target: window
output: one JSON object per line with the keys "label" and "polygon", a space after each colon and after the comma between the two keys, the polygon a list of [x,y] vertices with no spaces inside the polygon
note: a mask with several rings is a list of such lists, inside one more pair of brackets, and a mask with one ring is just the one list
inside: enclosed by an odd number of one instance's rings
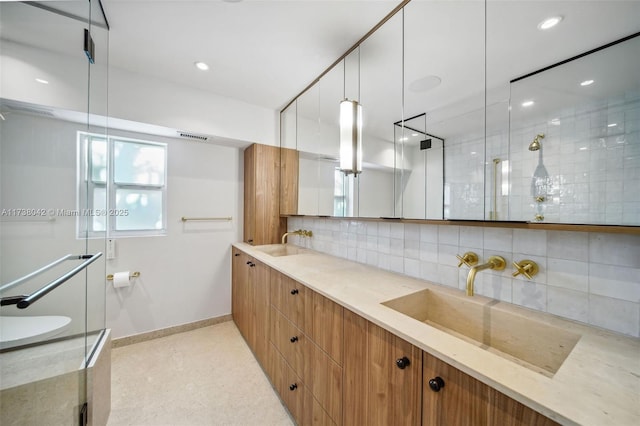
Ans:
{"label": "window", "polygon": [[87,233],[91,236],[104,236],[105,231],[109,236],[165,235],[166,231],[166,174],[167,148],[166,144],[78,132],[79,172],[78,204],[78,234],[83,237]]}

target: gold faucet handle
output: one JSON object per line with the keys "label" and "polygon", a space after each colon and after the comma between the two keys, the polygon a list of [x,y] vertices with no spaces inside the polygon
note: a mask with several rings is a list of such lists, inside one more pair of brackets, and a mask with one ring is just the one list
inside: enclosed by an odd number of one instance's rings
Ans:
{"label": "gold faucet handle", "polygon": [[477,264],[478,262],[478,257],[476,253],[472,252],[466,252],[463,256],[457,255],[456,256],[458,260],[460,260],[458,267],[460,267],[464,264],[469,267],[471,267]]}
{"label": "gold faucet handle", "polygon": [[532,280],[535,275],[539,272],[539,268],[536,262],[526,259],[519,262],[513,262],[513,266],[518,270],[511,275],[514,277],[521,274],[530,280]]}

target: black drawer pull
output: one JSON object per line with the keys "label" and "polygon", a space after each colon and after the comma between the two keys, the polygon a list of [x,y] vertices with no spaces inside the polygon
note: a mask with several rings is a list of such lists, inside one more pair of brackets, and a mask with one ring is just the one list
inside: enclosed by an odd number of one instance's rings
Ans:
{"label": "black drawer pull", "polygon": [[410,361],[405,355],[404,357],[397,359],[396,362],[397,367],[401,369],[404,369],[410,365]]}
{"label": "black drawer pull", "polygon": [[290,295],[295,295],[299,293],[299,290],[297,289],[292,289],[290,293],[292,294]]}
{"label": "black drawer pull", "polygon": [[297,342],[299,340],[297,336],[294,336],[290,338],[290,342],[293,343]]}
{"label": "black drawer pull", "polygon": [[445,386],[445,382],[444,381],[441,377],[437,376],[437,377],[433,378],[428,382],[430,387],[432,391],[437,392],[438,392]]}
{"label": "black drawer pull", "polygon": [[293,391],[297,389],[297,385],[295,382],[293,385],[292,383],[289,387],[290,391]]}

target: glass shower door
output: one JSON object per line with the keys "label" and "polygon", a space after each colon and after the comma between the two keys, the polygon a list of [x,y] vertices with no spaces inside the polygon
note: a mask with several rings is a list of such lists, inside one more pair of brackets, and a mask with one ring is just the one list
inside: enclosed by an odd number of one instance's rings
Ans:
{"label": "glass shower door", "polygon": [[74,1],[0,2],[0,296],[0,424],[81,424],[86,415],[87,387],[87,364],[105,329],[105,235],[88,236],[82,223],[91,220],[87,205],[78,201],[83,182],[79,179],[78,132],[106,133],[106,91],[108,34],[99,0]]}

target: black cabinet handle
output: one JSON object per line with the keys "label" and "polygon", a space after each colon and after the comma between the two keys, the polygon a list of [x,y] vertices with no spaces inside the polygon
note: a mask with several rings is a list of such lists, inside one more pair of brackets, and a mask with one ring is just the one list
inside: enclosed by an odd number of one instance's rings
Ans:
{"label": "black cabinet handle", "polygon": [[255,267],[256,265],[256,264],[252,262],[249,266],[251,267]]}
{"label": "black cabinet handle", "polygon": [[396,362],[397,367],[401,369],[404,369],[410,365],[410,360],[405,356],[397,359]]}
{"label": "black cabinet handle", "polygon": [[234,256],[236,257],[240,256],[240,253],[235,253]]}
{"label": "black cabinet handle", "polygon": [[293,385],[292,383],[289,387],[290,391],[293,391],[297,389],[297,385],[295,382]]}
{"label": "black cabinet handle", "polygon": [[299,290],[297,289],[292,289],[290,293],[292,294],[290,295],[295,295],[299,293]]}
{"label": "black cabinet handle", "polygon": [[251,265],[252,262],[251,261],[247,261],[246,263],[247,265]]}
{"label": "black cabinet handle", "polygon": [[445,385],[444,381],[441,377],[437,376],[437,377],[430,379],[428,383],[431,390],[435,392],[439,392]]}
{"label": "black cabinet handle", "polygon": [[297,336],[294,336],[290,338],[290,342],[293,343],[297,342],[299,340]]}
{"label": "black cabinet handle", "polygon": [[248,239],[247,242],[249,243],[253,243],[253,239]]}

